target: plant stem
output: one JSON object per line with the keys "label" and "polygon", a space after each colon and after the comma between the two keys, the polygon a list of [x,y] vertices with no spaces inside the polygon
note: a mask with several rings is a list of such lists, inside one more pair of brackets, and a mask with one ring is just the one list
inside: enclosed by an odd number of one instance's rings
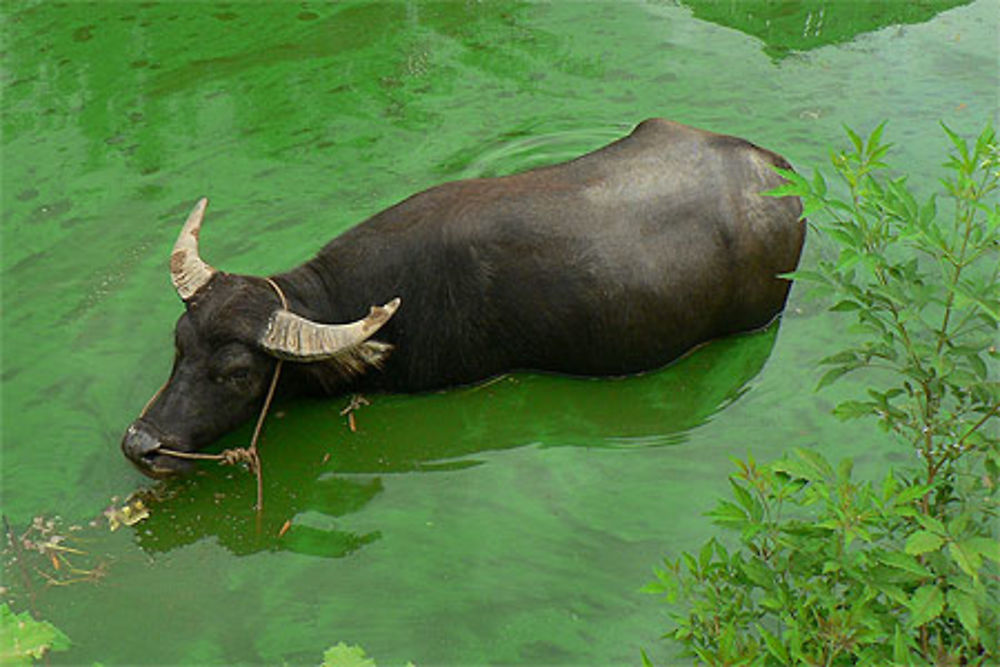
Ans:
{"label": "plant stem", "polygon": [[[973,227],[972,223],[975,217],[974,209],[970,206],[963,216],[962,211],[962,201],[956,204],[957,211],[956,216],[956,227],[964,221],[965,229],[958,258],[953,264],[955,271],[951,281],[953,287],[958,285],[961,274],[965,265],[965,257],[970,237]],[[954,301],[954,291],[949,290],[946,300],[944,316],[938,336],[938,342],[936,348],[936,354],[940,354],[946,340],[948,327]]]}
{"label": "plant stem", "polygon": [[962,447],[965,441],[965,440],[981,427],[984,424],[995,414],[1000,410],[1000,402],[998,402],[989,410],[974,424],[968,429],[956,443],[956,446]]}

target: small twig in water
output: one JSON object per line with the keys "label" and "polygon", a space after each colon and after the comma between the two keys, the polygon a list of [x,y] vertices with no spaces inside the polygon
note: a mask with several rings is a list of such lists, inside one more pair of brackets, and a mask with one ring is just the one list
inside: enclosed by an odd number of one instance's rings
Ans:
{"label": "small twig in water", "polygon": [[369,401],[360,394],[354,394],[349,403],[344,409],[340,411],[340,416],[347,416],[348,424],[349,427],[352,432],[356,432],[356,425],[354,413],[362,407],[371,405],[370,401]]}

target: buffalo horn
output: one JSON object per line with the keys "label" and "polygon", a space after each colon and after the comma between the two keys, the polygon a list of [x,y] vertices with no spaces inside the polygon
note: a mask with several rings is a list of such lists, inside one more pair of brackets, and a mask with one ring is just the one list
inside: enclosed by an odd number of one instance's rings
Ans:
{"label": "buffalo horn", "polygon": [[186,302],[202,287],[207,283],[217,271],[201,259],[198,250],[198,236],[208,202],[207,198],[201,198],[190,214],[179,235],[172,252],[170,262],[171,280],[182,300]]}
{"label": "buffalo horn", "polygon": [[269,321],[268,328],[260,342],[265,349],[278,358],[302,362],[320,361],[332,358],[354,348],[365,341],[382,327],[392,316],[400,305],[400,299],[396,298],[381,307],[373,306],[366,317],[348,324],[323,324],[314,322],[284,309],[276,310]]}

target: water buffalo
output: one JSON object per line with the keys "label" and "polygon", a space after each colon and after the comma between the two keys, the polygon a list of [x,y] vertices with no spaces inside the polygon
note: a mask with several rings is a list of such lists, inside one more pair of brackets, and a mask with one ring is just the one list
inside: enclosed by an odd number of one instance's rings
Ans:
{"label": "water buffalo", "polygon": [[333,239],[305,264],[267,279],[219,272],[200,259],[197,240],[207,201],[199,201],[183,228],[170,258],[172,280],[186,307],[176,326],[176,356],[169,380],[126,431],[121,447],[143,473],[163,477],[185,470],[189,463],[164,455],[160,448],[196,452],[249,419],[262,402],[278,359],[285,360],[279,392],[422,391],[478,381],[516,368],[584,375],[621,375],[661,367],[703,341],[767,325],[782,309],[790,284],[777,275],[795,269],[806,233],[799,199],[761,196],[783,180],[771,167],[791,168],[783,158],[744,140],[688,127],[666,119],[641,122],[630,135],[594,152],[565,163],[509,176],[447,183],[412,196]]}

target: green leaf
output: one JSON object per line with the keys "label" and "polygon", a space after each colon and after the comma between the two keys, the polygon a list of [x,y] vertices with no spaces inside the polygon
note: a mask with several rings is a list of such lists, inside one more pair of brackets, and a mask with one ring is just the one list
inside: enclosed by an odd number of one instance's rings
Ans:
{"label": "green leaf", "polygon": [[763,588],[768,589],[773,588],[775,584],[772,571],[756,558],[752,558],[741,565],[741,569],[751,582]]}
{"label": "green leaf", "polygon": [[824,365],[835,364],[850,364],[859,361],[859,355],[854,349],[848,349],[823,358],[819,363]]}
{"label": "green leaf", "polygon": [[697,578],[700,578],[701,573],[693,556],[687,552],[683,552],[681,556],[689,573]]}
{"label": "green leaf", "polygon": [[849,400],[840,403],[833,409],[833,414],[842,420],[854,419],[860,417],[872,415],[875,412],[873,406],[867,402],[853,400]]}
{"label": "green leaf", "polygon": [[994,302],[989,301],[983,298],[967,285],[946,283],[943,286],[955,296],[955,302],[957,306],[966,307],[970,304],[975,304],[982,312],[995,321],[1000,321],[1000,305]]}
{"label": "green leaf", "polygon": [[815,390],[818,391],[831,384],[847,373],[855,369],[849,366],[838,366],[827,371],[821,378],[817,384]]}
{"label": "green leaf", "polygon": [[944,525],[937,518],[924,514],[918,514],[916,518],[923,528],[940,536],[945,536],[948,534]]}
{"label": "green leaf", "polygon": [[978,579],[978,571],[982,564],[982,560],[978,551],[966,541],[953,541],[949,543],[949,552],[952,558],[964,572],[975,579]]}
{"label": "green leaf", "polygon": [[709,539],[702,547],[699,553],[698,562],[699,562],[699,566],[703,571],[707,569],[711,561],[712,553],[713,553],[714,539]]}
{"label": "green leaf", "polygon": [[783,643],[774,635],[763,627],[757,624],[758,631],[763,639],[768,650],[781,664],[788,665],[790,661],[788,653]]}
{"label": "green leaf", "polygon": [[829,279],[823,274],[819,272],[810,270],[802,269],[786,273],[780,274],[781,279],[782,278],[793,280],[799,280],[823,283],[828,283]]}
{"label": "green leaf", "polygon": [[883,120],[869,136],[866,148],[866,153],[870,155],[877,149],[882,148],[880,144],[880,140],[888,120]]}
{"label": "green leaf", "polygon": [[968,163],[968,148],[965,140],[947,126],[942,121],[941,125],[944,130],[958,151],[962,158],[964,163]]}
{"label": "green leaf", "polygon": [[714,509],[707,512],[707,516],[711,517],[714,523],[721,525],[735,525],[739,526],[745,524],[749,518],[746,512],[735,504],[728,501],[719,501]]}
{"label": "green leaf", "polygon": [[978,635],[980,624],[977,607],[972,596],[959,590],[953,588],[948,591],[947,596],[948,607],[955,613],[962,625],[974,641],[978,641]]}
{"label": "green leaf", "polygon": [[856,234],[840,228],[827,228],[825,233],[843,247],[855,250],[863,249],[864,245],[864,241]]}
{"label": "green leaf", "polygon": [[890,513],[892,516],[913,518],[919,514],[918,510],[911,505],[897,505],[891,509]]}
{"label": "green leaf", "polygon": [[977,139],[976,143],[975,150],[977,156],[985,156],[992,152],[997,152],[995,131],[990,122],[987,124]]}
{"label": "green leaf", "polygon": [[905,554],[918,555],[938,550],[944,543],[944,539],[937,534],[927,531],[919,531],[909,536],[905,548]]}
{"label": "green leaf", "polygon": [[922,577],[929,577],[933,576],[932,572],[924,566],[911,554],[895,551],[890,551],[878,555],[877,559],[884,564],[897,569]]}
{"label": "green leaf", "polygon": [[966,359],[976,376],[977,380],[982,381],[986,380],[988,376],[988,368],[986,364],[978,355],[971,354],[966,356]]}
{"label": "green leaf", "polygon": [[982,537],[973,537],[964,541],[974,549],[982,556],[990,559],[996,562],[1000,562],[1000,541]]}
{"label": "green leaf", "polygon": [[928,584],[918,589],[912,597],[908,606],[911,612],[910,626],[915,628],[924,625],[939,616],[943,610],[944,602],[944,596],[942,592],[936,585]]}
{"label": "green leaf", "polygon": [[646,594],[659,595],[664,595],[667,593],[667,589],[665,585],[657,580],[653,582],[649,582],[640,587],[639,592]]}
{"label": "green leaf", "polygon": [[797,448],[793,451],[797,458],[786,458],[771,464],[772,469],[778,472],[783,472],[795,478],[804,479],[808,481],[822,481],[832,476],[832,470],[823,457],[811,451]]}
{"label": "green leaf", "polygon": [[973,519],[972,515],[968,512],[963,512],[948,521],[947,528],[948,534],[953,537],[961,536],[964,533],[966,528]]}
{"label": "green leaf", "polygon": [[922,228],[929,228],[933,223],[937,215],[936,202],[936,198],[932,195],[927,201],[921,209],[918,217],[919,223]]}
{"label": "green leaf", "polygon": [[349,645],[342,642],[324,651],[322,667],[376,667],[376,663],[372,659],[368,658],[365,652],[361,647]]}
{"label": "green leaf", "polygon": [[749,513],[751,512],[754,506],[754,501],[750,493],[733,479],[730,479],[730,483],[732,490],[734,496],[742,507]]}
{"label": "green leaf", "polygon": [[860,310],[864,307],[855,301],[848,299],[844,299],[828,309],[833,312],[843,312]]}
{"label": "green leaf", "polygon": [[808,185],[807,181],[804,176],[803,176],[793,169],[787,169],[773,165],[770,166],[772,170],[787,180],[792,182],[799,183],[803,185]]}
{"label": "green leaf", "polygon": [[[829,560],[823,563],[822,572],[824,574],[828,574],[832,572],[839,572],[842,568],[840,562]],[[828,522],[823,522],[828,528],[834,529],[838,527],[839,522],[832,520]]]}
{"label": "green leaf", "polygon": [[5,602],[0,607],[0,665],[30,665],[33,661],[42,659],[48,651],[61,651],[69,648],[70,642],[64,633],[48,622],[34,620],[27,611],[16,615]]}
{"label": "green leaf", "polygon": [[841,482],[848,482],[852,476],[853,468],[853,459],[849,458],[844,458],[839,463],[837,469],[837,479]]}
{"label": "green leaf", "polygon": [[862,155],[864,151],[863,148],[863,143],[861,139],[858,134],[853,131],[850,127],[844,125],[844,129],[851,141],[858,155]]}
{"label": "green leaf", "polygon": [[654,667],[652,662],[648,657],[644,649],[640,649],[642,660],[643,667]]}
{"label": "green leaf", "polygon": [[909,598],[901,587],[890,584],[875,584],[875,588],[891,600],[902,606],[908,606]]}
{"label": "green leaf", "polygon": [[886,473],[882,483],[882,499],[883,503],[887,503],[896,493],[898,483],[894,471],[890,468]]}
{"label": "green leaf", "polygon": [[798,196],[804,196],[808,194],[808,191],[803,191],[803,188],[799,185],[792,183],[785,183],[772,189],[761,192],[760,194],[764,196],[775,197]]}
{"label": "green leaf", "polygon": [[910,663],[910,653],[907,644],[906,637],[903,633],[901,628],[898,624],[895,628],[893,643],[893,662],[898,665],[905,665]]}
{"label": "green leaf", "polygon": [[816,170],[813,177],[812,188],[816,196],[820,198],[825,197],[827,190],[826,183],[820,171]]}
{"label": "green leaf", "polygon": [[780,167],[772,166],[772,170],[784,178],[787,182],[771,190],[760,193],[766,196],[808,196],[813,193],[808,182],[804,176],[791,169],[785,169]]}
{"label": "green leaf", "polygon": [[828,461],[818,452],[813,450],[802,448],[794,448],[793,452],[798,458],[811,467],[820,475],[825,478],[831,478],[833,475],[833,470]]}

